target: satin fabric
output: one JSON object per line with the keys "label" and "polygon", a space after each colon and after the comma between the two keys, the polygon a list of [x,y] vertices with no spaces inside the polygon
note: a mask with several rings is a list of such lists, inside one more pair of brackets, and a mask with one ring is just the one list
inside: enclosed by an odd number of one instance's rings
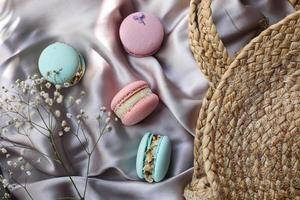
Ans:
{"label": "satin fabric", "polygon": [[[147,81],[154,92],[158,94],[161,100],[157,109],[143,121],[135,126],[125,127],[119,122],[113,122],[113,131],[103,136],[92,158],[86,199],[91,200],[108,199],[121,199],[125,200],[144,199],[162,199],[166,200],[183,199],[183,188],[191,179],[193,168],[193,133],[198,111],[201,104],[201,100],[207,89],[207,83],[197,66],[189,49],[187,31],[189,1],[184,0],[180,1],[176,0],[167,1],[155,0],[147,1],[109,0],[104,1],[64,0],[41,1],[37,0],[26,1],[20,0],[9,1],[3,4],[1,27],[1,70],[1,84],[7,84],[16,80],[38,72],[37,67],[37,61],[42,49],[52,42],[59,41],[69,43],[84,55],[87,65],[87,70],[85,76],[79,84],[67,90],[69,94],[79,94],[81,90],[85,90],[87,94],[83,101],[83,106],[91,118],[102,105],[109,108],[110,102],[117,91],[130,82],[141,79]],[[139,58],[128,55],[124,50],[120,42],[118,34],[120,23],[126,16],[135,11],[145,11],[153,13],[162,20],[165,30],[165,36],[163,46],[154,56]],[[167,176],[163,182],[150,184],[138,179],[135,169],[135,162],[137,150],[140,140],[146,131],[169,136],[172,143],[172,160]],[[25,150],[23,157],[32,165],[32,174],[28,179],[27,187],[34,199],[52,200],[61,197],[76,195],[63,169],[54,163],[42,158],[41,163],[36,162],[37,156]],[[87,164],[87,158],[78,142],[71,136],[66,135],[57,139],[57,143],[80,191],[84,191],[85,175]],[[37,136],[33,136],[32,140],[41,151],[50,153],[46,140]],[[22,188],[16,188],[12,192],[17,199],[29,199]],[[89,137],[96,138],[97,124],[90,123],[87,127]],[[64,107],[63,112],[74,112],[80,108],[73,108],[68,110]],[[15,158],[20,155],[20,151],[16,151],[12,154]],[[17,141],[28,144],[20,138],[13,138]]]}
{"label": "satin fabric", "polygon": [[[186,184],[191,180],[193,168],[193,134],[199,108],[208,86],[206,81],[194,60],[188,45],[188,18],[189,0],[170,0],[166,1],[156,0],[137,0],[133,1],[123,0],[66,0],[62,1],[58,0],[45,1],[35,0],[28,1],[20,0],[3,0],[0,4],[2,9],[0,17],[0,84],[7,84],[37,72],[37,60],[40,53],[48,44],[57,41],[66,42],[77,48],[84,56],[87,63],[87,71],[82,81],[74,87],[68,89],[68,93],[75,94],[84,89],[88,94],[83,103],[87,113],[93,114],[96,109],[103,105],[108,107],[114,94],[125,85],[135,80],[141,79],[147,81],[155,93],[160,96],[161,101],[156,111],[138,125],[130,127],[124,127],[118,122],[113,122],[113,128],[112,132],[103,136],[91,161],[91,169],[87,195],[87,200],[112,199],[134,200],[147,199],[161,199],[168,200],[183,199],[183,190]],[[165,29],[165,36],[162,48],[153,56],[142,58],[136,58],[129,55],[123,49],[118,37],[118,28],[123,18],[134,11],[148,11],[158,16],[163,22]],[[250,13],[244,8],[246,1],[229,1],[215,0],[212,6],[215,23],[222,39],[233,55],[237,51],[259,32],[259,19],[266,14],[262,12]],[[150,184],[138,179],[135,170],[135,158],[138,145],[141,138],[146,131],[168,135],[172,143],[172,159],[169,171],[165,180],[159,183]],[[46,160],[36,163],[37,156],[25,150],[23,157],[33,166],[32,174],[28,180],[28,190],[35,199],[51,200],[64,196],[74,196],[75,192],[60,166]],[[86,157],[78,143],[70,135],[56,139],[69,169],[73,172],[75,181],[81,192],[84,186],[84,176],[87,166]],[[41,151],[49,152],[45,140],[35,135],[32,139]],[[17,199],[29,199],[23,189],[19,187],[11,191]],[[96,125],[91,123],[86,126],[89,130],[88,135],[93,138],[97,129]],[[221,6],[228,6],[234,20],[228,20],[228,15]],[[14,150],[13,157],[18,157],[22,152]],[[238,30],[233,27],[233,21],[241,26]],[[251,20],[252,31],[249,31],[249,24],[243,22]],[[14,140],[27,144],[20,137]],[[77,109],[68,110],[64,108],[64,112],[72,112]],[[1,157],[2,165],[6,160]],[[275,8],[279,12],[282,6]],[[240,14],[234,16],[235,11]],[[272,6],[278,1],[273,1]]]}

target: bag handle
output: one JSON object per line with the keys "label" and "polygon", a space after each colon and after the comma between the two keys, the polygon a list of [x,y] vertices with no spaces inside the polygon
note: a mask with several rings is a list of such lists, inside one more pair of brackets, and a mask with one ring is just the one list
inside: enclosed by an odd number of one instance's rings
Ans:
{"label": "bag handle", "polygon": [[[190,6],[189,23],[189,40],[191,49],[196,60],[201,70],[206,77],[209,81],[209,86],[215,88],[217,85],[221,77],[227,69],[233,60],[229,55],[223,43],[220,38],[215,25],[213,21],[212,15],[212,11],[211,6],[212,0],[191,0]],[[300,0],[288,0],[297,11],[300,7]]]}

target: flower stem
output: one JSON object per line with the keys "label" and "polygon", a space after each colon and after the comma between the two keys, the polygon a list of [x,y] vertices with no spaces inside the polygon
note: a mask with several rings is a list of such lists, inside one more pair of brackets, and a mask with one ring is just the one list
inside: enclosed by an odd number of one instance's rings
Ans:
{"label": "flower stem", "polygon": [[[60,162],[60,163],[66,172],[68,173],[68,171],[63,161],[63,160],[60,155],[55,144],[53,134],[51,130],[49,129],[50,142],[54,152],[55,156]],[[79,196],[80,199],[82,199],[82,197],[73,179],[69,174],[68,176],[69,178],[76,191],[78,196]]]}

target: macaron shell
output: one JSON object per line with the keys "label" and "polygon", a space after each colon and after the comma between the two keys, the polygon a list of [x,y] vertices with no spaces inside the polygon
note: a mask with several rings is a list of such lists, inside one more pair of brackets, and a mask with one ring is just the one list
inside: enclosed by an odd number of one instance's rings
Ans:
{"label": "macaron shell", "polygon": [[111,109],[114,110],[115,110],[115,108],[119,103],[120,102],[124,100],[125,98],[129,98],[130,96],[128,95],[139,89],[149,85],[144,81],[140,80],[138,81],[136,81],[129,84],[120,90],[114,97],[111,102]]}
{"label": "macaron shell", "polygon": [[159,102],[159,99],[157,95],[153,93],[152,94],[143,98],[130,109],[124,116],[121,120],[122,122],[125,126],[129,126],[137,123],[141,121],[147,117],[157,106]]}
{"label": "macaron shell", "polygon": [[161,140],[157,149],[155,157],[155,163],[154,170],[152,175],[155,182],[159,182],[162,180],[163,180],[167,173],[169,166],[171,158],[171,143],[168,137],[166,136],[162,136]]}
{"label": "macaron shell", "polygon": [[145,134],[141,140],[138,148],[136,160],[136,169],[138,177],[142,179],[144,178],[143,170],[144,166],[145,153],[147,149],[149,144],[149,139],[150,141],[152,137],[152,133],[149,132]]}
{"label": "macaron shell", "polygon": [[[162,43],[164,35],[164,31],[163,26],[159,19],[155,16],[149,13],[141,12],[136,12],[126,17],[121,24],[119,32],[121,41],[126,51],[131,54],[135,56],[146,56],[154,54],[160,47]],[[142,24],[140,20],[133,19],[141,16],[144,15],[143,22]]]}
{"label": "macaron shell", "polygon": [[[59,42],[52,44],[45,48],[40,55],[38,63],[40,72],[42,75],[44,77],[49,81],[56,84],[62,84],[69,81],[73,78],[77,71],[80,63],[80,56],[76,50],[70,46],[63,43],[57,43]],[[48,76],[48,72],[53,73],[53,71],[59,71],[59,75],[54,75]]]}

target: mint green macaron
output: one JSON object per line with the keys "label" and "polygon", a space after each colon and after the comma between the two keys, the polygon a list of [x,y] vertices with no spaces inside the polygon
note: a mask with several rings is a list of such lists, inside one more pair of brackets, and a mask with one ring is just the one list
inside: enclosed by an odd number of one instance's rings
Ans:
{"label": "mint green macaron", "polygon": [[143,137],[140,142],[137,154],[136,161],[136,169],[138,177],[145,180],[150,183],[155,182],[159,182],[163,180],[167,173],[169,166],[171,158],[171,142],[167,136],[158,135],[147,132]]}
{"label": "mint green macaron", "polygon": [[41,53],[38,62],[39,70],[41,74],[45,79],[54,84],[63,85],[73,85],[79,82],[84,74],[85,70],[85,63],[82,55],[78,52],[72,47],[64,43],[57,42],[52,44],[51,44],[44,49]]}

